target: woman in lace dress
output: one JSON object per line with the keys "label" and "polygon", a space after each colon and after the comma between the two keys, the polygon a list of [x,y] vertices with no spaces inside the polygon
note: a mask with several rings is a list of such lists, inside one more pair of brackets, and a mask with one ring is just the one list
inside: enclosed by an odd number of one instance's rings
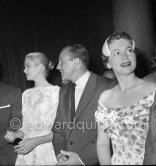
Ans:
{"label": "woman in lace dress", "polygon": [[[108,59],[107,67],[111,69],[112,68],[116,76],[118,83],[115,87],[102,93],[100,97],[98,103],[98,107],[95,116],[98,126],[97,151],[99,161],[101,165],[142,165],[144,161],[145,149],[145,145],[147,136],[149,129],[149,115],[152,107],[153,109],[156,88],[156,84],[149,82],[147,82],[137,77],[134,72],[136,67],[136,62],[135,43],[133,39],[126,33],[122,31],[115,31],[112,35],[108,37],[103,46],[102,51],[103,53]],[[112,145],[113,154],[111,154],[111,147]]]}
{"label": "woman in lace dress", "polygon": [[18,138],[24,139],[18,144],[20,145],[15,146],[15,151],[19,154],[16,161],[16,165],[56,165],[56,159],[51,141],[52,141],[53,135],[51,130],[55,119],[58,102],[59,96],[59,87],[51,85],[46,79],[48,73],[53,67],[53,65],[42,52],[34,52],[28,54],[25,59],[25,67],[24,72],[26,75],[27,80],[35,81],[34,82],[35,87],[28,89],[23,92],[22,101],[23,126],[16,133],[8,132],[5,136],[7,140],[11,142]]}

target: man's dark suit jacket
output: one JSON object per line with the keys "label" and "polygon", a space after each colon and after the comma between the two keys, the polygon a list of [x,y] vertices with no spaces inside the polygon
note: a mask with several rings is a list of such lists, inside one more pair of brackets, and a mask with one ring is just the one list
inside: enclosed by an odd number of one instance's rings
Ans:
{"label": "man's dark suit jacket", "polygon": [[95,112],[97,108],[98,100],[101,93],[105,90],[111,88],[115,85],[110,79],[96,75],[96,74],[92,73],[90,76],[85,88],[81,97],[76,111],[75,118],[75,123],[70,123],[71,121],[71,105],[70,98],[71,84],[69,84],[61,88],[60,91],[59,101],[56,119],[53,128],[54,135],[53,138],[53,143],[54,149],[56,156],[60,154],[60,150],[70,151],[73,152],[77,153],[82,161],[85,165],[96,165],[98,162],[96,148],[97,128],[95,120]]}
{"label": "man's dark suit jacket", "polygon": [[[14,145],[7,142],[6,141],[4,137],[6,133],[7,130],[16,130],[16,129],[20,123],[17,122],[16,119],[11,121],[11,119],[16,118],[18,118],[21,122],[22,125],[22,116],[21,112],[22,106],[21,92],[19,88],[13,87],[4,83],[0,82],[0,165],[13,165],[15,162],[17,155],[14,151]],[[14,127],[11,127],[10,122],[12,122],[12,126]]]}

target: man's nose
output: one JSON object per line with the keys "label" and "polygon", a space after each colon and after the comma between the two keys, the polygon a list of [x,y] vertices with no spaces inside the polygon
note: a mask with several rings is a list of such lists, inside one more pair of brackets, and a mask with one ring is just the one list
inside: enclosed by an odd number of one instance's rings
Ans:
{"label": "man's nose", "polygon": [[60,64],[59,62],[56,68],[58,70],[60,70]]}

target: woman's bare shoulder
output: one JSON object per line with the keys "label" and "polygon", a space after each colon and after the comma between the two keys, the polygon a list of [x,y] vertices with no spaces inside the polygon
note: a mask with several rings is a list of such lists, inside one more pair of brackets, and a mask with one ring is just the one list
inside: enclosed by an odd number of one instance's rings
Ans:
{"label": "woman's bare shoulder", "polygon": [[152,82],[147,82],[148,85],[152,87],[156,87],[156,83]]}
{"label": "woman's bare shoulder", "polygon": [[146,82],[146,88],[147,88],[154,91],[155,89],[156,91],[156,83],[152,82]]}
{"label": "woman's bare shoulder", "polygon": [[102,101],[106,100],[107,99],[112,96],[113,92],[116,90],[117,86],[116,86],[111,89],[106,90],[101,93],[99,100]]}

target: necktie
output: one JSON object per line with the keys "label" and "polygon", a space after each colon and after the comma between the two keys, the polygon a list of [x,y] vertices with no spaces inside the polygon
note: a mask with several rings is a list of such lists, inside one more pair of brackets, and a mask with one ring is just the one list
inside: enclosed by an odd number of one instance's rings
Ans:
{"label": "necktie", "polygon": [[73,83],[71,87],[71,120],[73,123],[73,120],[75,116],[75,83]]}

